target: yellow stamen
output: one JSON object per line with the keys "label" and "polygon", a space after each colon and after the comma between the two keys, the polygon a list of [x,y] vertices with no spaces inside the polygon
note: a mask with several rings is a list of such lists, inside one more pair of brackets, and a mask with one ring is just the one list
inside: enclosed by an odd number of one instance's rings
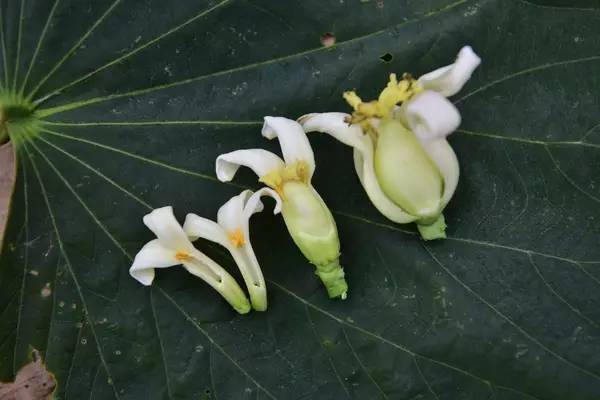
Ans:
{"label": "yellow stamen", "polygon": [[380,94],[377,100],[365,102],[353,91],[345,92],[342,96],[354,110],[351,117],[347,122],[354,124],[360,124],[364,131],[368,133],[373,129],[369,120],[372,118],[385,118],[390,117],[397,105],[408,100],[421,91],[423,90],[412,77],[409,73],[402,76],[402,80],[398,81],[395,74],[390,74],[389,81],[387,85]]}
{"label": "yellow stamen", "polygon": [[228,237],[230,242],[236,247],[242,247],[245,243],[245,238],[241,228],[238,227],[238,228],[233,231],[228,233]]}
{"label": "yellow stamen", "polygon": [[284,201],[283,185],[287,182],[292,181],[297,181],[308,184],[310,177],[309,167],[306,161],[301,160],[290,164],[286,164],[285,168],[273,170],[260,178],[259,181],[274,189]]}
{"label": "yellow stamen", "polygon": [[187,262],[192,260],[192,256],[189,253],[181,251],[178,251],[175,255],[176,260],[183,262]]}

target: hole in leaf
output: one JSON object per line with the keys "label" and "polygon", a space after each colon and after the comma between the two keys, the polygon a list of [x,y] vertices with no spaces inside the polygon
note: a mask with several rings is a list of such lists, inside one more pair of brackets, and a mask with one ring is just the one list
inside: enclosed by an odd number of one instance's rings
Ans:
{"label": "hole in leaf", "polygon": [[336,42],[336,38],[334,34],[331,32],[327,32],[322,35],[320,40],[322,45],[325,47],[330,47],[334,46]]}
{"label": "hole in leaf", "polygon": [[393,60],[393,56],[391,53],[387,52],[379,57],[380,60],[386,63],[388,63],[392,61]]}

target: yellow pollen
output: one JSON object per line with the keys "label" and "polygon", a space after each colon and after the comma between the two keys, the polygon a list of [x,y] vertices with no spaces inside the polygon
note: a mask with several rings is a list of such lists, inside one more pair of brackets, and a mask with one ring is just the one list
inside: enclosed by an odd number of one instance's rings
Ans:
{"label": "yellow pollen", "polygon": [[192,256],[189,253],[181,251],[179,251],[175,254],[175,258],[179,261],[184,262],[190,261],[192,260]]}
{"label": "yellow pollen", "polygon": [[396,106],[410,99],[415,95],[422,91],[422,89],[415,79],[409,74],[404,74],[399,82],[395,74],[390,74],[389,81],[387,85],[380,94],[377,100],[365,102],[353,91],[344,92],[343,96],[346,101],[354,110],[351,117],[347,122],[353,124],[360,124],[364,131],[368,133],[374,129],[368,119],[375,118],[386,118],[391,116]]}
{"label": "yellow pollen", "polygon": [[245,238],[241,228],[238,227],[237,229],[232,232],[228,233],[228,237],[230,242],[236,247],[240,247],[244,245],[245,243]]}

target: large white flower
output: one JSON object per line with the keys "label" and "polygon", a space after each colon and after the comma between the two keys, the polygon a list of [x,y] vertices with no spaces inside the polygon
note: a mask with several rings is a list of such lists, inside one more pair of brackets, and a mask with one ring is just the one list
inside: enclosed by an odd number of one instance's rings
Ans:
{"label": "large white flower", "polygon": [[445,97],[454,95],[462,88],[481,61],[470,47],[466,46],[459,53],[455,63],[426,74],[415,80],[406,73],[399,82],[393,73],[389,82],[376,101],[364,102],[353,92],[344,92],[344,97],[354,109],[353,115],[336,112],[308,114],[298,119],[306,132],[318,131],[327,133],[354,149],[354,165],[360,181],[371,201],[380,212],[394,222],[403,223],[416,222],[423,238],[430,239],[445,237],[445,222],[442,212],[454,194],[459,180],[459,165],[455,154],[445,138],[460,125],[461,118],[457,108]]}
{"label": "large white flower", "polygon": [[156,209],[143,217],[143,222],[158,238],[149,242],[138,252],[130,269],[131,276],[146,286],[151,285],[155,277],[155,269],[181,265],[192,274],[202,279],[220,293],[231,305],[236,311],[242,314],[247,313],[250,309],[250,304],[246,296],[233,277],[219,265],[192,245],[183,229],[174,216],[172,207],[168,206]]}
{"label": "large white flower", "polygon": [[250,242],[249,227],[249,220],[254,213],[261,212],[264,207],[259,197],[269,195],[278,201],[273,213],[278,214],[281,209],[278,195],[266,187],[254,193],[248,189],[228,201],[218,210],[217,222],[199,216],[195,214],[187,214],[183,229],[191,240],[202,238],[219,244],[228,249],[241,272],[249,293],[253,308],[258,311],[264,311],[267,307],[266,285],[261,269]]}
{"label": "large white flower", "polygon": [[313,151],[302,127],[295,121],[280,117],[265,117],[262,135],[269,139],[278,138],[284,159],[264,149],[251,149],[239,150],[218,156],[216,163],[217,178],[222,181],[230,181],[235,175],[240,166],[249,167],[255,172],[261,182],[274,189],[263,193],[275,197],[281,206],[281,212],[289,232],[296,244],[302,252],[316,267],[316,272],[326,287],[330,297],[346,297],[347,287],[343,270],[339,263],[340,247],[336,225],[330,211],[311,183],[315,167]]}

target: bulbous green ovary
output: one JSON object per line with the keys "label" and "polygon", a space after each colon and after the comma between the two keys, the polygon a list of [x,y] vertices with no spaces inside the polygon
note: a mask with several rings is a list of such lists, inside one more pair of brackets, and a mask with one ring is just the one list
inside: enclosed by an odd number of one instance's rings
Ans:
{"label": "bulbous green ovary", "polygon": [[374,157],[374,164],[377,180],[386,196],[405,211],[422,219],[429,219],[440,214],[441,210],[441,198],[443,190],[443,179],[438,169],[423,148],[414,134],[403,126],[400,122],[393,120],[383,120],[377,129],[378,137]]}
{"label": "bulbous green ovary", "polygon": [[316,272],[323,282],[330,297],[340,297],[345,298],[348,289],[343,270],[339,263],[340,245],[337,229],[331,212],[311,186],[300,182],[290,181],[283,184],[283,192],[282,213],[288,230],[294,241],[306,258],[317,267]]}

